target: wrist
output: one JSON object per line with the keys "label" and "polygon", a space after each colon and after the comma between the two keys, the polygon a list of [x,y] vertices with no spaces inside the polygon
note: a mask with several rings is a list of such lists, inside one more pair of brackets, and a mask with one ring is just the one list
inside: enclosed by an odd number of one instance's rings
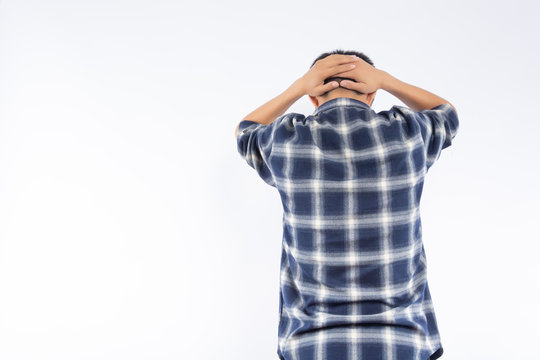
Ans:
{"label": "wrist", "polygon": [[379,88],[388,92],[390,92],[396,79],[392,75],[387,72],[383,70],[379,70],[380,72],[380,79]]}
{"label": "wrist", "polygon": [[303,79],[299,78],[294,82],[291,85],[288,90],[293,94],[293,96],[299,99],[305,95],[307,94],[307,90],[303,83]]}

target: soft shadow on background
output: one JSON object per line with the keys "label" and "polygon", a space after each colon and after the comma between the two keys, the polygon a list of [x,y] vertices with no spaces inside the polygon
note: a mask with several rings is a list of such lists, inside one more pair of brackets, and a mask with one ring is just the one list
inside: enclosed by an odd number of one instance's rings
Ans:
{"label": "soft shadow on background", "polygon": [[[528,359],[540,335],[538,330],[540,294],[538,252],[538,139],[540,125],[536,109],[539,97],[538,4],[530,1],[376,2],[254,2],[78,1],[0,1],[0,359],[133,359],[276,359],[282,207],[277,190],[266,185],[237,153],[234,130],[241,118],[278,94],[306,72],[318,54],[339,48],[365,52],[380,69],[449,100],[458,110],[461,126],[452,146],[445,150],[426,178],[421,206],[423,236],[429,268],[428,277],[446,359]],[[372,108],[379,112],[402,102],[379,89]],[[312,114],[314,107],[305,96],[287,111]]]}

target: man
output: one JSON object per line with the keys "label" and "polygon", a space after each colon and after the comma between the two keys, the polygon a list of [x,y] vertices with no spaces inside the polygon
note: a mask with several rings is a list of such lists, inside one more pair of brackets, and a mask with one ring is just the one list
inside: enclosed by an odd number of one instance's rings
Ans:
{"label": "man", "polygon": [[[446,147],[450,146],[459,126],[457,112],[448,101],[427,91],[399,80],[383,70],[376,69],[365,54],[352,51],[336,50],[318,57],[307,72],[282,93],[245,117],[236,128],[238,151],[267,184],[277,188],[283,204],[283,230],[280,283],[278,342],[277,352],[281,360],[373,360],[378,359],[407,360],[433,360],[442,356],[443,350],[427,280],[427,261],[423,245],[419,207],[425,174]],[[371,108],[377,89],[382,89],[394,95],[409,107],[397,106],[377,113]],[[311,116],[284,112],[306,93],[317,108]]]}

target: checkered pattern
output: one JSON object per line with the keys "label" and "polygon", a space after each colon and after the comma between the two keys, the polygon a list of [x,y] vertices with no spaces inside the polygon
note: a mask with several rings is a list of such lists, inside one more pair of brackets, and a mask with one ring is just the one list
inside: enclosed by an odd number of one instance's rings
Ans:
{"label": "checkered pattern", "polygon": [[350,98],[340,97],[323,103],[309,117],[296,113],[285,114],[267,126],[246,119],[240,122],[237,138],[238,151],[265,182],[278,190],[284,208],[280,284],[278,340],[277,353],[281,360],[385,360],[438,359],[443,351],[427,279],[427,263],[423,245],[419,208],[424,178],[428,170],[440,156],[442,149],[451,145],[459,125],[456,111],[447,103],[429,110],[415,111],[403,106],[394,106],[389,110],[376,113],[364,102]]}

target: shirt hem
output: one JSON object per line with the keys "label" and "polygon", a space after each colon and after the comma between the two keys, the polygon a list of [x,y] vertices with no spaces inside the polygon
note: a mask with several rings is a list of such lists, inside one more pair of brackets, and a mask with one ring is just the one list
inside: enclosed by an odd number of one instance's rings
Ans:
{"label": "shirt hem", "polygon": [[434,360],[440,358],[443,354],[444,351],[442,346],[440,346],[429,358],[428,360]]}

